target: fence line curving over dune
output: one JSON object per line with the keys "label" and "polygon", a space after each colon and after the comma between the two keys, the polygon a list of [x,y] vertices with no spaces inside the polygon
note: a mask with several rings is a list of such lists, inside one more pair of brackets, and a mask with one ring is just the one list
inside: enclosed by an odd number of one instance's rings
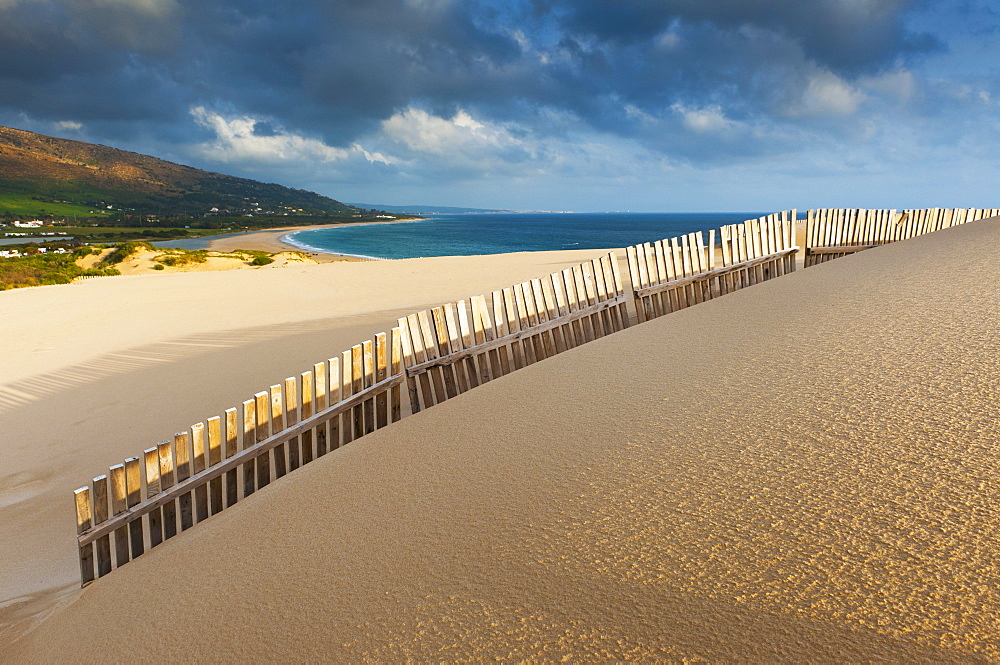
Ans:
{"label": "fence line curving over dune", "polygon": [[[798,248],[795,209],[711,231],[706,239],[702,232],[626,248],[631,284],[625,288],[614,252],[551,275],[400,318],[395,327],[260,392],[220,416],[214,416],[118,464],[74,492],[82,585],[87,584],[216,514],[311,461],[406,416],[431,407],[506,374],[628,327],[632,315],[640,323],[795,271]],[[869,248],[1000,214],[999,209],[933,209],[919,210],[809,210],[806,218],[804,264],[806,268]],[[401,398],[404,384],[409,400]]]}

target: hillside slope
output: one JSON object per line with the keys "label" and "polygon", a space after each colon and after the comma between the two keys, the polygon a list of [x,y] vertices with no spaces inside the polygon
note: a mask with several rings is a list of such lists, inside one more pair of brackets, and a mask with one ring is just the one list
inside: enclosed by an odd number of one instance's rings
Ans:
{"label": "hillside slope", "polygon": [[52,137],[0,126],[0,191],[51,200],[97,206],[103,203],[124,209],[141,208],[189,214],[203,214],[216,207],[220,213],[240,214],[257,210],[284,213],[320,214],[353,212],[353,208],[315,193],[197,169],[169,162],[149,156],[94,144]]}

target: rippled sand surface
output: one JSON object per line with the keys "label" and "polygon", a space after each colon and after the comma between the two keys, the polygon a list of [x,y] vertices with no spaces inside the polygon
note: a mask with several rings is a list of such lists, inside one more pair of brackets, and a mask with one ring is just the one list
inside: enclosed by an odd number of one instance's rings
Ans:
{"label": "rippled sand surface", "polygon": [[5,659],[335,659],[339,660],[584,659],[833,660],[1000,660],[1000,223],[987,220],[830,262],[651,322],[556,357],[461,396],[329,455],[92,585],[0,655]]}

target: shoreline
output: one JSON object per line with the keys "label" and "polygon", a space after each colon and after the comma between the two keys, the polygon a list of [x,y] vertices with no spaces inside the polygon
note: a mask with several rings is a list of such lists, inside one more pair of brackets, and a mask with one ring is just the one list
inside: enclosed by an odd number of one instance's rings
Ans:
{"label": "shoreline", "polygon": [[370,260],[374,257],[364,257],[325,251],[314,248],[307,249],[286,240],[287,237],[301,231],[362,226],[406,223],[428,219],[423,217],[410,218],[372,222],[352,222],[340,224],[295,226],[261,230],[238,235],[227,235],[223,237],[208,238],[208,250],[226,252],[242,249],[264,251],[274,253],[289,251],[300,252],[319,262]]}

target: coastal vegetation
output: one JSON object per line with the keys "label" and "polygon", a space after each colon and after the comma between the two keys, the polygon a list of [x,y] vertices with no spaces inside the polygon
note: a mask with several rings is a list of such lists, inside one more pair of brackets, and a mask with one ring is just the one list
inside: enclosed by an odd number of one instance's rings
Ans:
{"label": "coastal vegetation", "polygon": [[91,253],[89,246],[86,252],[80,251],[65,254],[49,253],[34,253],[22,257],[0,260],[0,291],[16,288],[47,285],[67,284],[82,276],[112,276],[121,274],[118,269],[110,265],[103,265],[99,267],[85,268],[78,264],[78,260]]}
{"label": "coastal vegetation", "polygon": [[[23,245],[17,248],[21,255],[8,258],[0,258],[0,291],[33,286],[67,284],[80,277],[99,276],[117,276],[123,274],[140,274],[147,270],[162,271],[168,269],[192,269],[213,259],[229,260],[229,267],[259,267],[275,264],[275,254],[257,250],[240,250],[229,252],[215,252],[207,250],[189,250],[157,247],[145,241],[127,241],[115,244],[93,244],[71,249],[64,243],[47,243],[43,246]],[[301,255],[292,252],[287,260],[301,260]]]}

